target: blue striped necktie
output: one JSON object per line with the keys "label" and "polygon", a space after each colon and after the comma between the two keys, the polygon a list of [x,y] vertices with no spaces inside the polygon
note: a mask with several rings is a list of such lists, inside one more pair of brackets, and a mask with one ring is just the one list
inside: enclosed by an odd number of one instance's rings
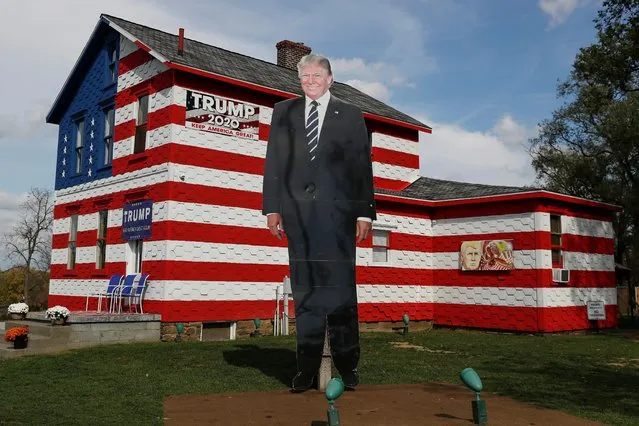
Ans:
{"label": "blue striped necktie", "polygon": [[319,118],[317,108],[317,102],[312,100],[310,110],[308,118],[306,124],[306,138],[309,150],[310,161],[313,162],[316,157],[316,149],[318,145],[318,130]]}

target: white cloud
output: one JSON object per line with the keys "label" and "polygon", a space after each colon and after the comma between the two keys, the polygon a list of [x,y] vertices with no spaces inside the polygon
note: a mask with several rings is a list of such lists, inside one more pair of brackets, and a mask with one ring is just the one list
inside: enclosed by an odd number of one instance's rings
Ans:
{"label": "white cloud", "polygon": [[379,82],[367,82],[356,79],[354,80],[348,80],[343,82],[383,102],[388,102],[390,97],[390,92],[389,88],[385,85]]}
{"label": "white cloud", "polygon": [[52,129],[45,125],[45,118],[50,106],[40,102],[16,114],[16,112],[0,114],[0,147],[3,142],[9,144],[14,143],[29,139],[43,135],[49,135]]}
{"label": "white cloud", "polygon": [[[349,56],[329,55],[336,80],[351,85],[384,102],[389,102],[399,88],[416,88],[415,81],[427,74],[438,70],[437,60],[426,52],[425,41],[427,33],[420,19],[408,10],[403,10],[394,3],[384,1],[361,3],[357,1],[347,7],[345,1],[338,5],[340,9],[345,8],[341,13],[334,15],[337,20],[343,19],[346,29],[358,24],[352,21],[351,14],[345,13],[350,9],[360,17],[360,21],[366,24],[366,29],[353,28],[353,33],[359,30],[363,34],[368,34],[370,39],[366,41],[362,49],[362,54],[366,54],[365,49],[370,49],[369,44],[375,44],[375,50],[370,54],[375,60],[368,60],[361,56]],[[357,40],[352,40],[353,45],[358,46]],[[334,22],[335,27],[343,23]]]}
{"label": "white cloud", "polygon": [[539,6],[543,12],[547,14],[550,18],[548,29],[555,28],[561,24],[573,13],[576,8],[585,4],[587,0],[539,0]]}
{"label": "white cloud", "polygon": [[[20,205],[26,198],[28,194],[14,194],[2,191],[0,191],[0,242],[5,233],[11,230],[19,216],[20,210]],[[6,269],[12,265],[7,258],[6,253],[6,248],[0,243],[0,270]]]}
{"label": "white cloud", "polygon": [[415,113],[414,117],[425,123],[429,123],[433,129],[432,134],[421,134],[420,139],[421,158],[420,167],[421,174],[428,177],[466,182],[500,185],[531,185],[534,181],[534,172],[530,163],[530,157],[526,149],[527,140],[535,134],[535,130],[529,129],[516,122],[509,114],[503,115],[488,132],[469,131],[455,124],[433,123]]}
{"label": "white cloud", "polygon": [[399,86],[414,87],[415,85],[409,82],[407,77],[401,73],[395,65],[382,62],[376,62],[368,63],[362,58],[336,58],[331,60],[333,71],[338,81],[354,77],[368,81],[382,80],[393,86]]}
{"label": "white cloud", "polygon": [[15,211],[19,210],[21,204],[26,198],[26,194],[14,194],[2,191],[0,191],[0,211]]}
{"label": "white cloud", "polygon": [[410,83],[408,77],[402,74],[396,66],[392,64],[381,62],[367,62],[361,58],[331,58],[331,64],[336,81],[342,82],[352,86],[373,97],[383,102],[389,102],[391,97],[392,87],[415,87],[414,83]]}
{"label": "white cloud", "polygon": [[531,135],[531,131],[527,129],[522,125],[516,122],[510,114],[502,115],[499,120],[493,127],[490,132],[507,146],[513,148],[521,147]]}

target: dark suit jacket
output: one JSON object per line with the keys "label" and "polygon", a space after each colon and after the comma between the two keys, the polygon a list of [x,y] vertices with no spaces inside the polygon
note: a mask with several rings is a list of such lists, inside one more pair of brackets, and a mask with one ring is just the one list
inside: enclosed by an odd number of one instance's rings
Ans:
{"label": "dark suit jacket", "polygon": [[[295,222],[305,226],[311,226],[305,219],[310,211],[320,209],[322,215],[339,213],[347,225],[352,220],[353,229],[357,217],[376,219],[371,154],[371,144],[362,113],[357,107],[331,95],[322,126],[315,160],[311,165],[305,134],[305,106],[304,97],[286,100],[276,104],[273,112],[265,164],[263,187],[263,214],[282,213],[285,229]],[[294,220],[287,220],[287,216]]]}

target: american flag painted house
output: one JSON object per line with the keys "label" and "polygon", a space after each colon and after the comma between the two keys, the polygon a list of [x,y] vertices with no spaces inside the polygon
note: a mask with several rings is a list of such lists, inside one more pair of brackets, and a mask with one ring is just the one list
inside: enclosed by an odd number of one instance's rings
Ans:
{"label": "american flag painted house", "polygon": [[[230,322],[273,318],[275,289],[289,273],[286,243],[270,236],[261,213],[262,175],[273,104],[281,100],[302,94],[294,64],[310,48],[287,40],[278,43],[277,65],[185,38],[182,28],[175,35],[108,15],[102,15],[46,118],[59,126],[56,166],[54,228],[49,304],[83,311],[86,293],[105,286],[110,274],[142,272],[150,274],[144,311],[161,314],[163,322]],[[612,221],[617,207],[541,190],[438,180],[419,176],[419,133],[431,133],[430,127],[347,85],[336,82],[331,92],[359,106],[364,113],[372,142],[378,216],[372,237],[358,247],[357,278],[362,323],[397,322],[407,313],[412,321],[431,321],[436,325],[544,332],[616,326],[617,314]],[[606,318],[597,322],[587,319],[589,301]]]}

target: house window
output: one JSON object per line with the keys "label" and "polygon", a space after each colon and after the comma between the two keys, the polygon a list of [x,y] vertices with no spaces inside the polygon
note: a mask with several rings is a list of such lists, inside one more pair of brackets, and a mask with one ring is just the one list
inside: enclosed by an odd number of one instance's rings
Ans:
{"label": "house window", "polygon": [[143,240],[132,240],[128,242],[129,252],[129,258],[127,262],[127,274],[132,274],[141,273],[142,269],[143,249]]}
{"label": "house window", "polygon": [[550,215],[551,229],[551,246],[552,268],[562,268],[563,264],[562,239],[561,216],[557,215]]}
{"label": "house window", "polygon": [[110,84],[115,83],[117,78],[116,71],[116,61],[117,57],[116,44],[114,41],[113,43],[109,44],[107,48],[107,52],[108,58],[107,57],[108,71],[108,83]]}
{"label": "house window", "polygon": [[103,165],[107,165],[111,164],[113,157],[113,143],[114,121],[114,108],[110,107],[104,111],[105,124],[104,139],[104,160]]}
{"label": "house window", "polygon": [[137,117],[135,137],[134,146],[134,153],[139,153],[144,151],[145,149],[147,130],[148,106],[148,95],[144,95],[139,97],[138,102],[138,112]]}
{"label": "house window", "polygon": [[68,245],[68,256],[67,269],[74,269],[76,262],[77,237],[78,221],[78,214],[70,216],[70,221],[69,238]]}
{"label": "house window", "polygon": [[97,244],[96,251],[96,269],[102,269],[105,267],[106,255],[106,241],[108,221],[108,210],[104,210],[99,212],[98,219]]}
{"label": "house window", "polygon": [[82,170],[82,158],[84,143],[83,137],[84,135],[84,120],[83,119],[76,121],[76,133],[75,156],[75,160],[76,166],[75,171],[78,175]]}
{"label": "house window", "polygon": [[389,242],[390,232],[386,230],[373,229],[372,245],[373,251],[373,263],[388,263],[390,259],[389,258]]}

